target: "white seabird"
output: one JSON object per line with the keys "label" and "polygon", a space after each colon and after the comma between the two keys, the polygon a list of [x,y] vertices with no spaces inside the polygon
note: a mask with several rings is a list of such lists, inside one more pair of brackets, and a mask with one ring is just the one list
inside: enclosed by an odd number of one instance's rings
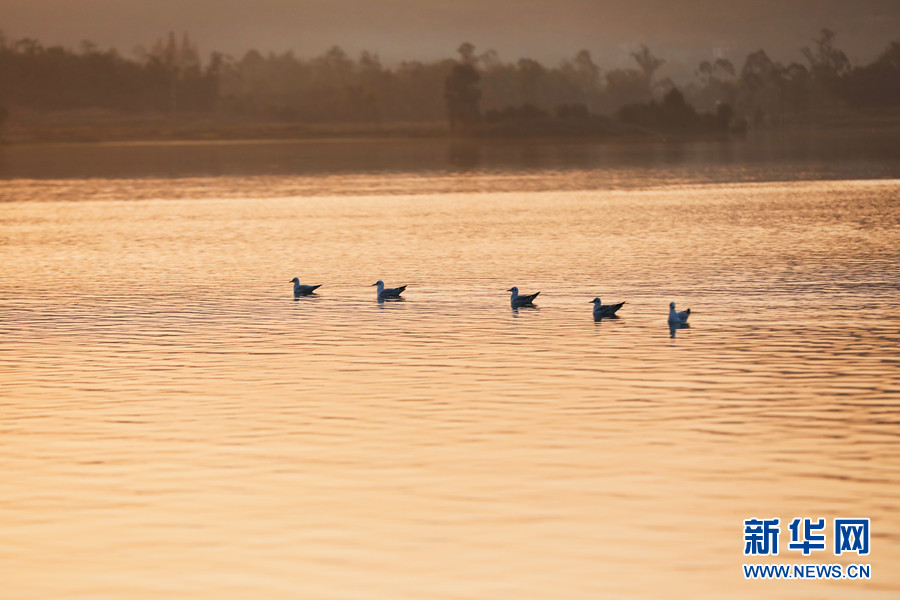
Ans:
{"label": "white seabird", "polygon": [[513,309],[526,306],[533,306],[533,301],[541,291],[528,295],[519,295],[517,286],[506,290],[512,293],[511,294],[510,302]]}
{"label": "white seabird", "polygon": [[399,298],[401,293],[406,289],[406,285],[395,288],[385,288],[383,281],[379,280],[372,286],[377,286],[377,300],[380,301],[391,298]]}
{"label": "white seabird", "polygon": [[321,284],[315,285],[304,285],[299,283],[299,279],[295,277],[290,281],[294,284],[293,289],[294,296],[303,296],[312,294],[317,288],[321,287]]}
{"label": "white seabird", "polygon": [[686,324],[691,313],[690,307],[684,311],[676,312],[674,302],[670,302],[670,309],[668,319],[669,324]]}
{"label": "white seabird", "polygon": [[615,313],[625,304],[624,300],[623,302],[607,305],[602,304],[600,298],[596,297],[590,302],[594,304],[593,311],[593,319],[598,320],[607,317],[614,317]]}

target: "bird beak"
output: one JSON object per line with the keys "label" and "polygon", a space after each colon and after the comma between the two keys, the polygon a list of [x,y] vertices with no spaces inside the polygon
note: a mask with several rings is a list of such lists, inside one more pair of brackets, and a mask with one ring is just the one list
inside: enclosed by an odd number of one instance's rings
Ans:
{"label": "bird beak", "polygon": [[377,286],[377,283],[375,283],[370,286],[370,287],[373,286]]}

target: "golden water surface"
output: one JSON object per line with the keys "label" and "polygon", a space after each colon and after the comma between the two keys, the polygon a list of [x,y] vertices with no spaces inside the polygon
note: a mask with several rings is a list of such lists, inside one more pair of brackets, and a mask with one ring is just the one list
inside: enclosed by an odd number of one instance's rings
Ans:
{"label": "golden water surface", "polygon": [[[450,173],[356,172],[187,177],[11,178],[0,182],[0,498],[0,597],[21,600],[57,598],[565,599],[626,598],[897,598],[900,593],[900,395],[900,182],[895,179],[712,182],[680,178],[647,185],[625,170],[614,185],[596,185],[590,169]],[[834,557],[830,547],[809,557],[787,549],[787,522],[796,517],[871,518],[871,555]],[[868,581],[745,581],[742,563],[871,563]],[[744,556],[743,519],[780,517],[782,554],[764,561]],[[618,318],[593,322],[590,301],[627,301]],[[524,294],[540,290],[536,308],[512,311],[506,290],[515,284]],[[377,303],[372,282],[408,286],[404,301]],[[668,330],[668,302],[692,309],[690,329]],[[289,279],[322,286],[314,297],[293,299]]]}

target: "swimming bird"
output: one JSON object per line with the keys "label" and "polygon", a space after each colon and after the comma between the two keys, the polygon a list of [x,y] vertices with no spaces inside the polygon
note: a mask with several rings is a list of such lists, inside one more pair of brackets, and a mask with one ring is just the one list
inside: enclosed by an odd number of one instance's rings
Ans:
{"label": "swimming bird", "polygon": [[528,295],[519,295],[517,286],[506,290],[512,293],[511,294],[510,302],[513,309],[526,306],[533,306],[533,301],[541,291]]}
{"label": "swimming bird", "polygon": [[293,288],[293,292],[295,297],[300,296],[304,296],[312,294],[317,288],[321,287],[321,284],[315,285],[304,285],[299,283],[299,279],[295,277],[290,281],[294,284]]}
{"label": "swimming bird", "polygon": [[613,317],[615,314],[625,303],[624,301],[619,303],[607,305],[602,304],[600,298],[596,297],[590,302],[594,304],[593,313],[593,319],[598,320],[607,317]]}
{"label": "swimming bird", "polygon": [[686,324],[691,312],[690,308],[684,311],[676,312],[675,309],[675,303],[670,301],[670,309],[668,319],[669,324]]}
{"label": "swimming bird", "polygon": [[391,298],[399,298],[401,293],[406,289],[406,285],[395,288],[385,288],[383,281],[379,280],[372,286],[377,286],[377,297],[378,301]]}

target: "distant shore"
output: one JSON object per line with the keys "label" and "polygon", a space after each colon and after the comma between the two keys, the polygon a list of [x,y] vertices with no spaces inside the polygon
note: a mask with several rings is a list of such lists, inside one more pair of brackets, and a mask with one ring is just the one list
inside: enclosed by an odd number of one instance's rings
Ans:
{"label": "distant shore", "polygon": [[[565,127],[477,127],[467,132],[452,134],[446,122],[412,123],[335,123],[313,124],[238,118],[204,114],[162,115],[127,115],[98,111],[33,112],[12,115],[0,131],[0,143],[8,144],[144,142],[197,142],[275,140],[376,139],[445,139],[456,137],[467,139],[521,139],[601,141],[605,139],[701,139],[711,137],[705,134],[673,136],[629,126],[608,118],[598,117],[599,126],[580,128],[578,124],[570,124]],[[862,113],[841,113],[818,118],[793,121],[765,129],[787,131],[833,129],[863,129],[900,131],[900,110]]]}
{"label": "distant shore", "polygon": [[125,115],[98,111],[45,112],[31,112],[11,117],[0,132],[0,140],[7,144],[122,142],[273,140],[348,138],[441,138],[451,134],[446,123],[386,123],[308,124],[225,117],[203,114],[161,115]]}

